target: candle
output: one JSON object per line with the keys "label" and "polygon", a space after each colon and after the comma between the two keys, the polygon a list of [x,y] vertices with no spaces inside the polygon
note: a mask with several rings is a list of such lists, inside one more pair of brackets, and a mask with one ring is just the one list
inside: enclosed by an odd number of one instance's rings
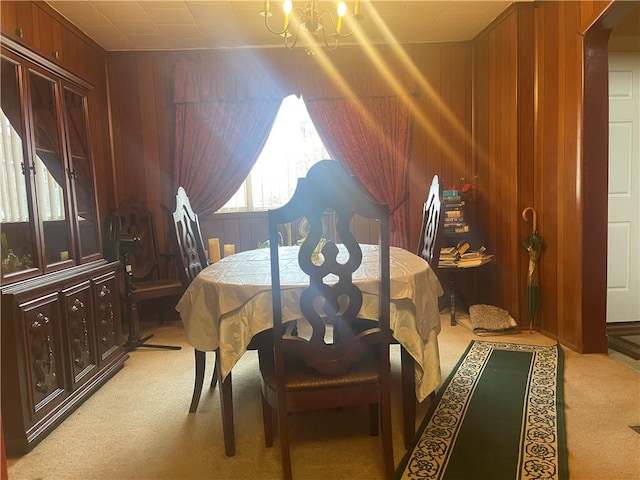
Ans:
{"label": "candle", "polygon": [[219,238],[209,238],[208,241],[209,259],[211,263],[216,262],[220,260],[220,247]]}
{"label": "candle", "polygon": [[338,16],[337,22],[336,31],[337,34],[341,34],[342,25],[343,21],[343,17],[347,14],[346,13],[347,8],[345,3],[344,2],[340,2],[337,12]]}
{"label": "candle", "polygon": [[360,0],[355,0],[354,9],[354,15],[357,16],[360,14]]}
{"label": "candle", "polygon": [[292,10],[292,1],[290,0],[285,0],[283,5],[284,15],[284,27],[283,27],[285,31],[288,30],[289,18],[290,14]]}
{"label": "candle", "polygon": [[235,245],[233,244],[225,244],[223,248],[225,257],[231,255],[233,255],[235,252]]}

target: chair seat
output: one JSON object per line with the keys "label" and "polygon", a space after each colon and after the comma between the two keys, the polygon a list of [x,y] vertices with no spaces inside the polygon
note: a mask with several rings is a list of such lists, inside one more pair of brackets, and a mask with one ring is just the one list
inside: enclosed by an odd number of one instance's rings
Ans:
{"label": "chair seat", "polygon": [[[297,357],[293,356],[286,359],[285,387],[287,391],[293,391],[313,389],[324,389],[333,387],[340,388],[352,385],[360,385],[368,383],[375,384],[379,383],[378,360],[372,355],[360,362],[348,372],[342,375],[334,376],[318,376],[318,372],[307,366]],[[275,389],[275,367],[272,355],[263,355],[260,360],[264,381],[271,389]]]}
{"label": "chair seat", "polygon": [[180,280],[164,279],[162,280],[141,281],[133,283],[133,292],[140,297],[145,296],[152,298],[156,296],[163,296],[175,294],[177,295],[183,293],[185,288],[183,284]]}

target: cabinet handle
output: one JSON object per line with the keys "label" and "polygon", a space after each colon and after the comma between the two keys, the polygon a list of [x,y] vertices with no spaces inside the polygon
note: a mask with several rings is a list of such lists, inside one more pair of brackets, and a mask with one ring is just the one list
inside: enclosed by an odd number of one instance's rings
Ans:
{"label": "cabinet handle", "polygon": [[24,29],[21,27],[19,27],[15,29],[15,34],[20,38],[24,38]]}
{"label": "cabinet handle", "polygon": [[111,293],[109,289],[106,285],[103,285],[100,291],[99,295],[102,299]]}
{"label": "cabinet handle", "polygon": [[58,51],[54,51],[53,50],[52,55],[55,59],[59,59],[60,57],[60,55]]}
{"label": "cabinet handle", "polygon": [[[21,170],[23,175],[26,175],[26,167],[24,162],[21,162]],[[35,166],[32,165],[27,168],[33,173],[34,176],[36,173],[36,171]]]}

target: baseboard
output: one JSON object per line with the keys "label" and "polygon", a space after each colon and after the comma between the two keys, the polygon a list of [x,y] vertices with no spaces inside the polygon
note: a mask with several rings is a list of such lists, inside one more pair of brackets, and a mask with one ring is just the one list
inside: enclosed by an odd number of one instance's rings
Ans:
{"label": "baseboard", "polygon": [[636,360],[640,360],[640,343],[631,339],[634,336],[640,336],[640,321],[636,322],[630,322],[608,323],[606,327],[608,338],[608,347]]}

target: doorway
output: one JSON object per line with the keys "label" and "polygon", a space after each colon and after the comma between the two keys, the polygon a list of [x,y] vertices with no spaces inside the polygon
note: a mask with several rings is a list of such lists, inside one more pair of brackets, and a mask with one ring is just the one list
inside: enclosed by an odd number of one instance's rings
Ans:
{"label": "doorway", "polygon": [[608,46],[609,80],[609,162],[608,207],[607,291],[607,331],[609,348],[636,360],[640,359],[640,66],[640,6],[638,6],[612,30]]}

